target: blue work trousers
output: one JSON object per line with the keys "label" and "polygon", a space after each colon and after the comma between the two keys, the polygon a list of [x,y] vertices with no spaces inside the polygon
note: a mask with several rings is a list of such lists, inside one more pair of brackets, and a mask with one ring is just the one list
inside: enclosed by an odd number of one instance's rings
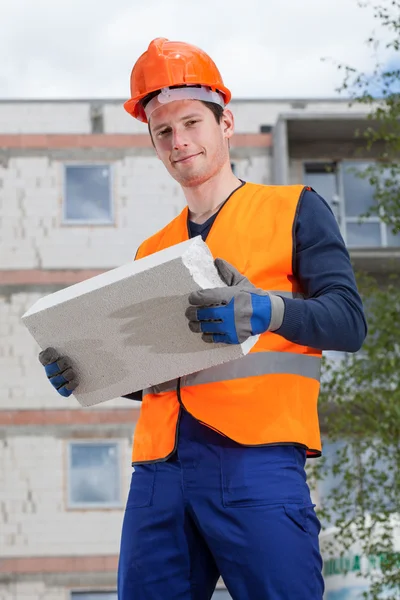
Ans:
{"label": "blue work trousers", "polygon": [[118,577],[118,600],[210,600],[220,574],[233,600],[323,600],[322,564],[318,540],[320,526],[312,504],[304,470],[305,450],[292,445],[244,447],[222,436],[198,422],[183,410],[180,421],[177,451],[168,461],[135,466],[123,524]]}

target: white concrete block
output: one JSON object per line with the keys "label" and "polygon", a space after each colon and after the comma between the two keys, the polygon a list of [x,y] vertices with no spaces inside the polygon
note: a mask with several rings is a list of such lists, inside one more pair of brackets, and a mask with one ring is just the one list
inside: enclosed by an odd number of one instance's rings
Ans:
{"label": "white concrete block", "polygon": [[206,244],[198,237],[69,287],[40,299],[22,317],[24,323],[42,349],[52,346],[62,355],[70,357],[80,381],[75,396],[82,406],[89,406],[188,374],[239,358],[248,352],[257,340],[257,336],[250,338],[242,345],[206,344],[200,335],[189,331],[185,310],[188,305],[187,297],[193,290],[224,286],[213,263],[213,258]]}

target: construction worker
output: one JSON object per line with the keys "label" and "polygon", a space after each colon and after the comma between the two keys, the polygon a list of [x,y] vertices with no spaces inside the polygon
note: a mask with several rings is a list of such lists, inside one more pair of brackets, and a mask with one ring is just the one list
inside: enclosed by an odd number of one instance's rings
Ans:
{"label": "construction worker", "polygon": [[[247,356],[143,391],[141,415],[135,431],[132,460],[134,467],[122,532],[118,580],[118,600],[209,600],[221,575],[233,600],[322,600],[323,593],[322,564],[318,542],[319,526],[304,471],[306,458],[322,454],[317,411],[321,354],[323,350],[358,351],[366,335],[366,324],[349,257],[330,207],[316,192],[302,185],[268,186],[240,181],[231,170],[229,142],[234,132],[234,118],[227,106],[231,97],[212,58],[192,44],[155,39],[134,65],[131,76],[131,97],[124,105],[130,115],[147,123],[157,157],[182,188],[188,205],[179,216],[139,246],[137,260],[199,234],[207,242],[226,287],[191,293],[187,309],[188,326],[208,343],[237,344],[258,333],[259,340]],[[50,380],[62,395],[69,395],[78,383],[67,357],[60,357],[50,348],[39,355]]]}

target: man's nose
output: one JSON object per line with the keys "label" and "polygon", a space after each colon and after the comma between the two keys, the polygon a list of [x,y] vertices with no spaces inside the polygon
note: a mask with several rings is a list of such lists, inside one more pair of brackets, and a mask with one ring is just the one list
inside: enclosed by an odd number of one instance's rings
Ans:
{"label": "man's nose", "polygon": [[187,140],[183,131],[174,131],[173,134],[173,146],[174,150],[179,150],[183,148],[188,146]]}

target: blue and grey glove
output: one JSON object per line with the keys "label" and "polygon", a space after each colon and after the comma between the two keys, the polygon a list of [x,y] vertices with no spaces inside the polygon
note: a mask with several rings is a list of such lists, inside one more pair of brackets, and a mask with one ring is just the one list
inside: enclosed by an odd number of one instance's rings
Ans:
{"label": "blue and grey glove", "polygon": [[39,360],[44,367],[47,376],[50,382],[60,395],[68,398],[76,388],[79,383],[72,367],[70,359],[67,357],[60,357],[56,350],[50,347],[39,353]]}
{"label": "blue and grey glove", "polygon": [[285,308],[283,298],[257,288],[228,262],[222,259],[217,258],[214,262],[221,278],[229,287],[199,290],[190,294],[189,299],[190,306],[185,313],[189,321],[189,328],[194,332],[202,332],[202,339],[207,342],[234,344],[242,343],[251,336],[277,330],[282,324]]}

